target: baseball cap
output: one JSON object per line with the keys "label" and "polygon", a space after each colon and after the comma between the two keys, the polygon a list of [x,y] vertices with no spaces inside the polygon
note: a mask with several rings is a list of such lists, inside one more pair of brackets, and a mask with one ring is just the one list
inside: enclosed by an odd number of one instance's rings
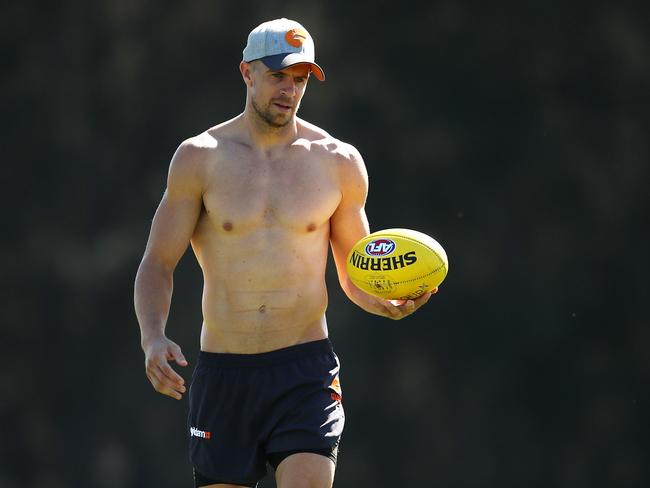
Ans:
{"label": "baseball cap", "polygon": [[323,81],[325,77],[323,70],[315,61],[315,49],[313,39],[304,27],[298,22],[284,18],[263,22],[250,32],[246,46],[243,52],[243,61],[248,62],[256,60],[260,60],[271,70],[279,71],[295,64],[308,63],[311,67],[311,71],[318,80]]}

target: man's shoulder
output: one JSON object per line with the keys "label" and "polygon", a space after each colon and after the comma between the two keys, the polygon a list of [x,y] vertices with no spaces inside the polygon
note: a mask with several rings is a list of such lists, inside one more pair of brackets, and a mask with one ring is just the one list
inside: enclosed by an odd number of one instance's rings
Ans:
{"label": "man's shoulder", "polygon": [[302,119],[298,119],[300,126],[300,131],[302,136],[309,141],[312,147],[316,147],[333,157],[338,162],[343,163],[347,161],[352,162],[362,161],[359,151],[351,144],[340,140],[321,128]]}
{"label": "man's shoulder", "polygon": [[215,160],[218,153],[217,149],[221,143],[218,136],[209,129],[201,133],[190,137],[180,143],[174,154],[169,167],[169,175],[170,182],[183,182],[203,180],[206,178],[208,168]]}
{"label": "man's shoulder", "polygon": [[235,118],[214,126],[200,133],[187,138],[179,146],[175,154],[173,163],[177,162],[181,166],[205,165],[205,164],[216,160],[223,147],[236,138],[236,130],[235,126],[237,122]]}
{"label": "man's shoulder", "polygon": [[210,154],[217,146],[217,141],[212,141],[203,133],[185,139],[178,147],[175,152],[170,165],[170,174],[174,175],[181,176],[193,173],[199,170],[204,165]]}
{"label": "man's shoulder", "polygon": [[199,154],[212,152],[220,146],[234,138],[237,133],[237,129],[238,117],[232,119],[211,127],[200,133],[186,139],[180,146],[191,153],[195,153]]}

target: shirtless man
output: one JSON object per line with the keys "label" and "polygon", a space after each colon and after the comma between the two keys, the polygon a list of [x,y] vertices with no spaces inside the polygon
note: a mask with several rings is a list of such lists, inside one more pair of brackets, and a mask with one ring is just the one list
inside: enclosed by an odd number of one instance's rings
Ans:
{"label": "shirtless man", "polygon": [[190,389],[189,439],[196,486],[222,487],[253,486],[265,475],[267,461],[275,468],[279,488],[330,488],[333,482],[338,442],[344,425],[338,361],[329,341],[325,314],[327,299],[325,276],[328,248],[331,244],[341,287],[350,300],[368,312],[396,320],[405,317],[427,302],[431,294],[400,303],[375,298],[357,289],[346,275],[345,257],[355,242],[370,232],[364,209],[369,180],[361,157],[355,148],[296,116],[310,73],[322,81],[324,71],[315,63],[313,41],[302,25],[284,18],[260,24],[249,36],[240,70],[248,92],[244,113],[183,142],[171,160],[166,191],[154,217],[148,243],[136,277],[135,304],[146,361],[146,374],[156,391],[180,400],[186,389],[183,378],[168,365],[171,360],[184,367],[188,364],[178,345],[166,337],[165,330],[171,299],[174,268],[190,243],[203,272],[202,327],[199,358]]}

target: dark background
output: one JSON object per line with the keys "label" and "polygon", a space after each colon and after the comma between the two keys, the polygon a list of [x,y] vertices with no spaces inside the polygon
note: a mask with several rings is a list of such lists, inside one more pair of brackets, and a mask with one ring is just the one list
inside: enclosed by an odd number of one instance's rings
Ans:
{"label": "dark background", "polygon": [[[344,298],[330,269],[330,334],[341,361],[347,420],[337,475],[337,487],[649,487],[648,415],[649,343],[648,229],[650,33],[647,3],[434,1],[427,4],[275,1],[171,1],[122,0],[38,2],[24,0],[0,6],[3,239],[0,362],[0,487],[191,487],[185,432],[186,400],[176,402],[153,392],[145,376],[132,300],[132,284],[153,215],[164,188],[168,162],[180,141],[241,112],[246,93],[237,68],[248,32],[262,21],[284,16],[301,21],[312,33],[327,82],[310,81],[300,115],[360,149],[372,178],[367,209],[372,228],[409,227],[434,235],[450,254],[450,273],[437,296],[414,316],[397,323],[366,314]],[[190,251],[177,268],[168,335],[182,346],[192,366],[199,346],[201,275]]]}

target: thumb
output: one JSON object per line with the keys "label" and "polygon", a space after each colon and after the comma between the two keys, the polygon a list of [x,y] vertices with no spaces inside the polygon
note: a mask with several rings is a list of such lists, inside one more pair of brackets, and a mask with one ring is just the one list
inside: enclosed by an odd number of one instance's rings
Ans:
{"label": "thumb", "polygon": [[170,351],[173,361],[174,359],[178,365],[182,366],[187,366],[187,362],[178,345],[174,345],[170,347]]}

